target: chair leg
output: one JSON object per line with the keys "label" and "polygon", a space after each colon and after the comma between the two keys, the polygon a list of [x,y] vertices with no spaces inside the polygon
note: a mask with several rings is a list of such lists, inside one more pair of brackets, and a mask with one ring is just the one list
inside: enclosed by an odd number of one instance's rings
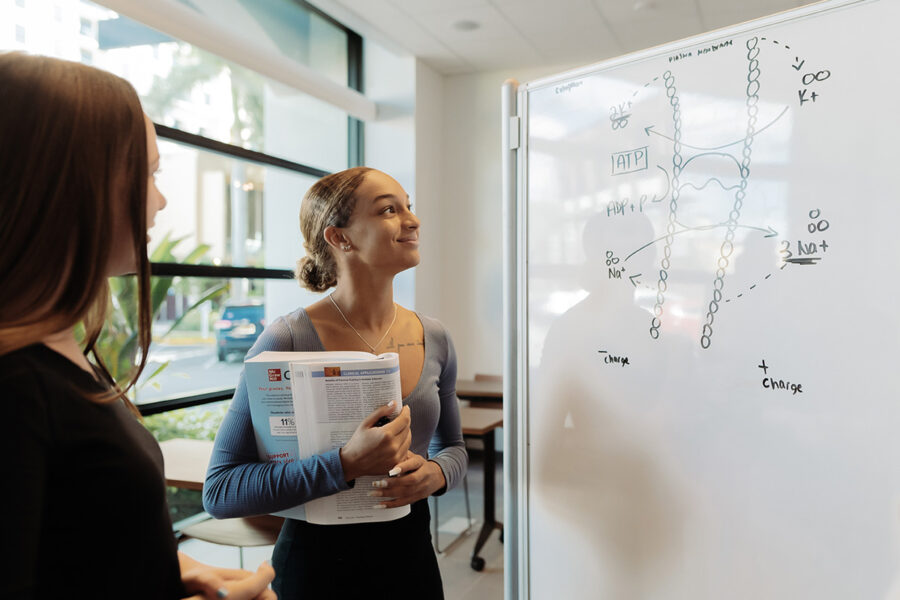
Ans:
{"label": "chair leg", "polygon": [[464,493],[468,526],[471,527],[472,525],[472,520],[470,507],[469,494],[467,480],[467,473],[463,478],[464,489]]}
{"label": "chair leg", "polygon": [[441,553],[439,541],[439,530],[438,526],[439,520],[438,499],[435,495],[433,498],[434,509],[434,513],[432,521],[432,525],[434,541],[434,545],[435,551],[439,554]]}
{"label": "chair leg", "polygon": [[[433,495],[433,516],[432,520],[433,544],[436,552],[440,555],[443,551],[440,546],[439,539],[439,498]],[[466,511],[466,515],[468,526],[467,531],[472,528],[473,523],[472,519],[469,495],[467,474],[463,477],[464,496]],[[464,534],[460,534],[458,539]],[[450,544],[453,545],[455,541]]]}

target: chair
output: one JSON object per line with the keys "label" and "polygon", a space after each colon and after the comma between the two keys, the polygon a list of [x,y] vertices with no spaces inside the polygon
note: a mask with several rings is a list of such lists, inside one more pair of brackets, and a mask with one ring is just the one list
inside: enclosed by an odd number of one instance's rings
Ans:
{"label": "chair", "polygon": [[[470,531],[473,524],[469,499],[467,473],[463,478],[464,496],[466,509],[467,527],[464,531],[460,533],[454,541],[449,544],[442,551],[439,541],[439,531],[438,527],[439,521],[439,500],[437,496],[433,497],[434,514],[432,524],[435,551],[441,553],[445,551],[464,535]],[[502,382],[503,375],[476,373],[474,376],[474,381],[481,381]]]}
{"label": "chair", "polygon": [[440,554],[445,551],[464,535],[468,533],[471,529],[473,524],[470,507],[467,479],[467,474],[463,478],[464,496],[466,509],[467,525],[466,529],[460,532],[455,540],[442,549],[440,548],[439,537],[439,497],[433,496],[434,512],[432,524],[435,551]]}
{"label": "chair", "polygon": [[440,548],[439,537],[439,497],[433,495],[433,515],[432,524],[435,552],[440,553],[445,551],[464,535],[470,531],[473,524],[471,513],[468,486],[467,474],[464,474],[463,480],[464,496],[466,511],[467,526],[465,530],[460,533],[454,541],[449,544],[443,549]]}
{"label": "chair", "polygon": [[209,519],[191,524],[181,529],[182,539],[191,538],[222,545],[235,546],[239,548],[239,557],[240,569],[244,566],[243,548],[248,547],[264,546],[275,544],[283,523],[285,519],[272,515],[261,515],[252,517],[225,519],[220,520]]}

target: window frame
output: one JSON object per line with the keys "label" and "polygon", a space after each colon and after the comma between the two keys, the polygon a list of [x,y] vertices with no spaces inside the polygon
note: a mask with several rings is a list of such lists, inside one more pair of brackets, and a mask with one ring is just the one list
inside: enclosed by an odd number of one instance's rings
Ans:
{"label": "window frame", "polygon": [[[154,123],[158,138],[244,161],[283,169],[316,177],[323,177],[330,172],[307,165],[180,130],[176,128]],[[237,266],[195,265],[173,263],[151,262],[151,275],[156,276],[174,276],[217,279],[240,278],[277,280],[294,279],[292,270]],[[178,394],[135,405],[140,413],[145,416],[227,400],[233,398],[235,387],[188,394]],[[345,32],[347,36],[347,86],[361,93],[364,93],[363,66],[363,45],[361,36],[304,0],[293,0],[301,7],[325,19]],[[348,167],[364,165],[364,122],[348,115]]]}

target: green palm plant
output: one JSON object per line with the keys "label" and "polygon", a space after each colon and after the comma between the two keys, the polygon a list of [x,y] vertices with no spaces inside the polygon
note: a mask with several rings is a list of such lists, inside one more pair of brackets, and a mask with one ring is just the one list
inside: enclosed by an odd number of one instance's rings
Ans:
{"label": "green palm plant", "polygon": [[[137,280],[132,276],[110,278],[110,303],[106,323],[96,345],[97,350],[116,382],[122,383],[128,378],[136,362],[138,348],[137,301]],[[200,244],[179,261],[172,252],[185,238],[172,239],[167,233],[150,256],[151,263],[170,263],[197,264],[211,248],[208,244]],[[228,291],[228,282],[219,282],[200,293],[200,297],[177,318],[162,335],[155,336],[155,341],[161,341],[180,325],[183,319],[205,302],[220,298]],[[155,319],[175,282],[173,276],[156,276],[151,279],[151,316]],[[170,364],[167,360],[141,382],[139,388],[148,383]]]}

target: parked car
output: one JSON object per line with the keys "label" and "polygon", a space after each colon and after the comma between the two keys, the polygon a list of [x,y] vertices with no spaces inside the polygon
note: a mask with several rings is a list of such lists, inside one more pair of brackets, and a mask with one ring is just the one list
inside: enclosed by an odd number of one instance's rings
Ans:
{"label": "parked car", "polygon": [[224,361],[230,352],[240,352],[245,355],[265,328],[265,308],[263,304],[225,304],[221,317],[214,325],[216,337],[217,355],[219,361]]}

